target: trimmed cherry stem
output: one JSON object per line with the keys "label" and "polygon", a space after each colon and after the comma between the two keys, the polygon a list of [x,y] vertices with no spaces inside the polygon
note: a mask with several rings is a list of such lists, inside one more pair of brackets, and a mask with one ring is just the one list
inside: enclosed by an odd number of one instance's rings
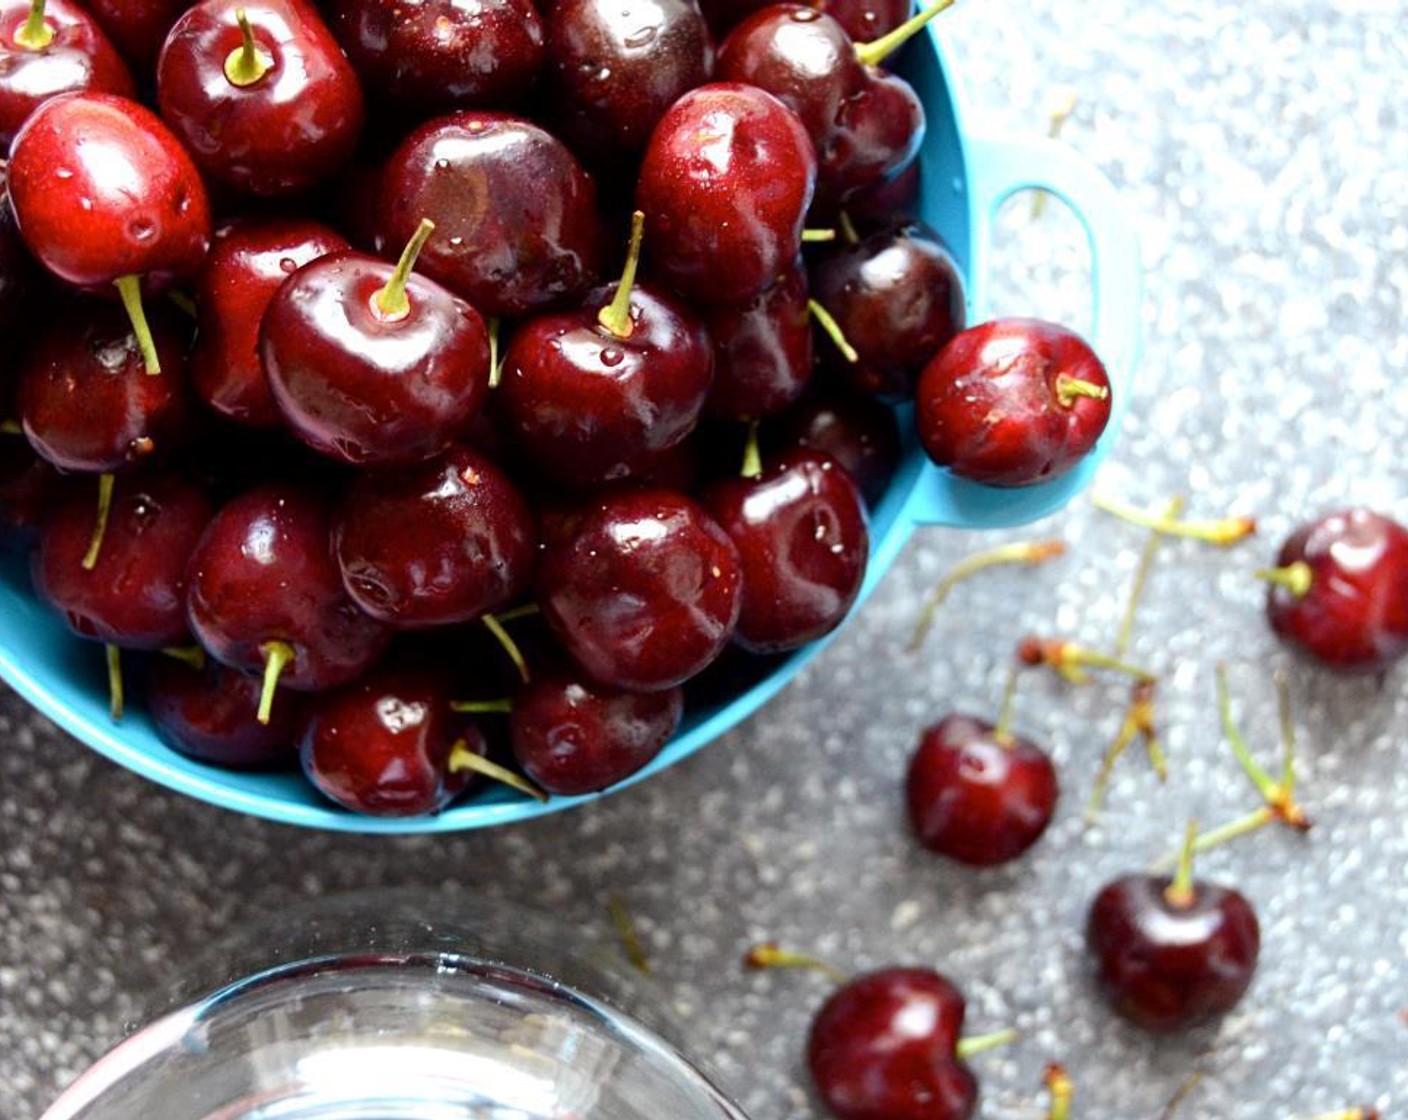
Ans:
{"label": "trimmed cherry stem", "polygon": [[922,644],[932,626],[936,613],[955,585],[980,571],[994,566],[1017,563],[1035,565],[1064,554],[1067,546],[1060,540],[1005,544],[976,553],[961,561],[937,583],[925,602],[908,647],[911,652],[916,651]]}
{"label": "trimmed cherry stem", "polygon": [[832,242],[837,239],[837,229],[803,229],[801,239],[803,243],[823,243]]}
{"label": "trimmed cherry stem", "polygon": [[134,275],[119,277],[113,282],[118,290],[122,303],[130,321],[145,364],[146,373],[150,375],[161,374],[160,360],[145,312],[142,300],[140,276]]}
{"label": "trimmed cherry stem", "polygon": [[1072,1100],[1074,1092],[1073,1084],[1067,1070],[1061,1063],[1052,1062],[1047,1064],[1043,1072],[1043,1082],[1050,1096],[1050,1101],[1047,1114],[1047,1120],[1069,1120]]}
{"label": "trimmed cherry stem", "polygon": [[859,355],[846,338],[840,326],[827,309],[814,299],[808,299],[807,306],[808,310],[848,362],[856,364],[859,360]]}
{"label": "trimmed cherry stem", "polygon": [[1088,826],[1094,823],[1108,791],[1115,764],[1136,737],[1142,737],[1151,763],[1160,781],[1166,781],[1168,774],[1167,761],[1157,732],[1154,704],[1157,686],[1151,681],[1136,681],[1131,692],[1131,700],[1117,733],[1104,755],[1087,803],[1084,820]]}
{"label": "trimmed cherry stem", "polygon": [[617,895],[612,895],[607,899],[608,910],[614,927],[621,941],[623,950],[630,964],[643,975],[650,975],[652,970],[643,945],[625,903]]}
{"label": "trimmed cherry stem", "polygon": [[261,695],[257,712],[257,719],[260,724],[266,725],[270,722],[273,703],[279,680],[285,668],[294,660],[296,653],[292,646],[282,641],[275,640],[262,643],[259,649],[265,658]]}
{"label": "trimmed cherry stem", "polygon": [[482,775],[516,790],[540,802],[548,801],[548,794],[518,774],[478,754],[469,748],[466,740],[457,740],[451,749],[447,765],[449,773],[458,773],[467,770]]}
{"label": "trimmed cherry stem", "polygon": [[510,698],[481,701],[455,701],[450,704],[451,710],[457,713],[466,714],[510,714],[513,710],[513,703]]}
{"label": "trimmed cherry stem", "polygon": [[1196,821],[1189,821],[1175,871],[1171,881],[1164,891],[1164,897],[1169,906],[1179,910],[1186,909],[1194,903],[1196,896],[1192,871],[1194,850],[1198,833]]}
{"label": "trimmed cherry stem", "polygon": [[[1132,638],[1135,619],[1161,540],[1161,534],[1153,531],[1143,548],[1115,644],[1115,655],[1122,657],[1126,654]],[[1176,518],[1182,511],[1186,501],[1181,497],[1176,497],[1169,502],[1165,512],[1166,518]]]}
{"label": "trimmed cherry stem", "polygon": [[1180,520],[1181,506],[1177,511],[1166,510],[1161,515],[1146,511],[1105,495],[1095,494],[1092,499],[1094,505],[1102,511],[1135,525],[1152,530],[1155,534],[1199,540],[1224,548],[1239,542],[1256,533],[1257,523],[1253,517],[1239,516],[1202,520]]}
{"label": "trimmed cherry stem", "polygon": [[1010,749],[1015,739],[1010,729],[1014,713],[1016,694],[1021,673],[1021,666],[1013,666],[1009,672],[1005,686],[998,717],[993,733],[993,738],[1003,749]]}
{"label": "trimmed cherry stem", "polygon": [[406,287],[419,255],[435,228],[435,223],[427,218],[423,218],[403,251],[392,275],[385,286],[377,291],[372,298],[373,311],[383,320],[398,321],[407,317],[411,309]]}
{"label": "trimmed cherry stem", "polygon": [[1085,398],[1099,400],[1109,399],[1110,391],[1108,386],[1101,385],[1060,374],[1056,380],[1056,394],[1058,404],[1064,408],[1072,408],[1078,399]]}
{"label": "trimmed cherry stem", "polygon": [[1314,581],[1313,572],[1309,564],[1304,561],[1297,561],[1287,566],[1257,570],[1254,574],[1257,579],[1285,588],[1296,598],[1303,598],[1310,592]]}
{"label": "trimmed cherry stem", "polygon": [[242,44],[227,55],[223,68],[227,80],[237,87],[244,88],[253,85],[262,79],[274,65],[274,56],[257,42],[245,9],[237,8],[234,14],[242,35]]}
{"label": "trimmed cherry stem", "polygon": [[1087,669],[1102,669],[1120,673],[1133,678],[1137,681],[1152,682],[1156,680],[1154,674],[1112,655],[1062,639],[1044,639],[1030,635],[1019,643],[1017,657],[1025,664],[1033,666],[1049,665],[1064,679],[1073,684],[1085,684],[1091,679]]}
{"label": "trimmed cherry stem", "polygon": [[110,698],[110,717],[115,722],[120,722],[124,713],[124,695],[120,651],[118,646],[106,643],[105,650]]}
{"label": "trimmed cherry stem", "polygon": [[91,571],[95,568],[99,558],[110,514],[115,478],[112,473],[104,473],[99,476],[99,487],[98,504],[94,527],[88,548],[81,562],[82,568],[86,571]]}
{"label": "trimmed cherry stem", "polygon": [[936,0],[936,2],[885,35],[868,42],[855,44],[856,55],[862,65],[877,66],[890,54],[899,48],[930,21],[952,5],[955,0]]}
{"label": "trimmed cherry stem", "polygon": [[630,240],[625,265],[612,302],[597,313],[598,323],[614,337],[621,340],[630,338],[634,329],[630,311],[630,302],[640,258],[644,225],[644,213],[638,210],[632,213]]}
{"label": "trimmed cherry stem", "polygon": [[756,970],[777,968],[805,970],[819,972],[838,984],[844,984],[849,978],[844,971],[829,963],[813,956],[780,947],[776,942],[767,941],[753,946],[748,950],[743,959],[745,967]]}
{"label": "trimmed cherry stem", "polygon": [[23,49],[39,51],[48,47],[54,39],[54,32],[45,19],[46,0],[32,0],[28,17],[25,23],[13,36],[14,44]]}
{"label": "trimmed cherry stem", "polygon": [[751,421],[748,425],[748,431],[745,444],[742,466],[740,473],[742,478],[751,480],[761,478],[763,471],[763,466],[759,443],[759,426],[757,421]]}
{"label": "trimmed cherry stem", "polygon": [[1014,1028],[1006,1028],[989,1034],[959,1038],[955,1048],[955,1056],[961,1061],[965,1061],[981,1053],[1010,1044],[1019,1038],[1019,1032]]}
{"label": "trimmed cherry stem", "polygon": [[486,614],[481,617],[481,621],[502,647],[516,668],[523,683],[530,683],[530,674],[526,660],[520,648],[504,627],[499,617],[492,614]]}

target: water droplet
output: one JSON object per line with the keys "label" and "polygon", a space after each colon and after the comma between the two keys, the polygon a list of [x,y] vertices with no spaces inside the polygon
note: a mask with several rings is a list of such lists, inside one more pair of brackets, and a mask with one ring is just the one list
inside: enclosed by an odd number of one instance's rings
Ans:
{"label": "water droplet", "polygon": [[619,365],[624,359],[624,354],[620,349],[613,347],[607,347],[602,350],[600,355],[602,363],[609,367],[614,367]]}
{"label": "water droplet", "polygon": [[297,270],[298,266],[297,262],[293,259],[289,257],[282,257],[279,261],[279,269],[286,274],[291,274]]}
{"label": "water droplet", "polygon": [[65,167],[59,167],[55,173],[56,177],[61,180],[68,180],[73,178],[74,174],[73,170]]}
{"label": "water droplet", "polygon": [[809,7],[793,12],[791,17],[794,22],[813,22],[819,18],[820,12]]}
{"label": "water droplet", "polygon": [[608,67],[602,67],[597,73],[598,80],[605,82],[611,78],[612,70]]}
{"label": "water droplet", "polygon": [[456,235],[449,238],[448,243],[453,248],[460,248],[464,243],[464,237]]}
{"label": "water droplet", "polygon": [[156,224],[147,216],[136,216],[128,223],[127,232],[130,239],[137,242],[145,242],[151,240],[156,232]]}
{"label": "water droplet", "polygon": [[435,160],[434,169],[442,172],[448,170],[450,166],[448,159],[442,157]]}
{"label": "water droplet", "polygon": [[93,199],[85,196],[79,199],[79,205],[82,210],[91,211],[94,209],[95,204]]}

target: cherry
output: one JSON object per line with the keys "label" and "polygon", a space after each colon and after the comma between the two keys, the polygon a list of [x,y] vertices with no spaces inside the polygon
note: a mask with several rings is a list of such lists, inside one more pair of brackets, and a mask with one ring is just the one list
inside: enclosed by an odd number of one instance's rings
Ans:
{"label": "cherry", "polygon": [[614,785],[640,770],[657,756],[677,729],[683,709],[683,693],[677,688],[650,693],[633,693],[601,685],[574,670],[558,667],[536,671],[531,682],[519,690],[513,702],[509,725],[514,756],[526,774],[547,792],[568,796],[593,793]]}
{"label": "cherry", "polygon": [[844,202],[844,216],[861,232],[877,232],[892,227],[897,215],[912,214],[917,207],[921,183],[921,162],[916,160],[892,177],[858,189],[847,196]]}
{"label": "cherry", "polygon": [[1191,827],[1176,876],[1128,875],[1108,883],[1097,895],[1089,911],[1086,933],[1088,949],[1094,958],[1099,989],[1114,1010],[1130,1022],[1149,1031],[1171,1034],[1212,1021],[1237,1004],[1251,983],[1257,961],[1260,939],[1258,919],[1249,901],[1236,890],[1192,879],[1191,851],[1197,832]]}
{"label": "cherry", "polygon": [[1071,330],[1041,320],[1010,318],[994,320],[965,330],[948,342],[923,370],[916,391],[916,422],[920,440],[931,459],[960,477],[994,486],[1019,487],[1052,480],[1068,472],[1095,445],[1110,416],[1110,385],[1105,369],[1089,346]]}
{"label": "cherry", "polygon": [[638,474],[689,435],[698,421],[712,378],[713,358],[709,334],[689,309],[667,294],[633,282],[640,246],[641,219],[637,216],[622,283],[590,292],[581,310],[539,316],[520,326],[505,353],[497,403],[512,440],[536,469],[559,483],[585,488]]}
{"label": "cherry", "polygon": [[136,88],[125,64],[95,19],[69,0],[6,0],[0,4],[0,144],[8,146],[28,116],[46,99],[62,93],[87,91],[102,92],[134,98]]}
{"label": "cherry", "polygon": [[713,64],[713,44],[698,6],[690,0],[637,0],[622,5],[618,0],[559,0],[548,23],[546,80],[560,132],[575,148],[600,160],[618,154],[643,150],[657,121],[681,95],[709,80]]}
{"label": "cherry", "polygon": [[191,6],[192,0],[85,0],[85,6],[103,27],[114,44],[144,74],[152,71],[168,33],[183,10]]}
{"label": "cherry", "polygon": [[544,25],[531,0],[433,0],[407,7],[393,7],[380,0],[345,0],[329,7],[330,25],[369,92],[395,112],[422,118],[460,108],[506,106],[522,100],[535,83],[543,55]]}
{"label": "cherry", "polygon": [[274,399],[258,355],[259,330],[265,310],[280,285],[299,268],[319,258],[349,248],[346,240],[332,229],[306,220],[276,218],[225,225],[216,231],[213,247],[196,281],[196,300],[199,311],[199,328],[190,359],[191,382],[196,391],[216,412],[239,423],[259,427],[281,426],[284,418]]}
{"label": "cherry", "polygon": [[741,604],[741,568],[737,550],[725,532],[693,500],[664,489],[639,486],[605,494],[584,506],[555,540],[550,538],[539,567],[539,599],[546,621],[575,661],[598,682],[632,690],[655,691],[672,688],[700,671],[718,656],[731,637]]}
{"label": "cherry", "polygon": [[756,460],[756,446],[752,444],[743,477],[717,483],[704,494],[702,503],[733,541],[741,560],[743,592],[740,612],[733,641],[753,653],[773,653],[795,649],[834,630],[842,622],[860,591],[869,556],[869,537],[863,497],[845,471],[825,453],[809,450],[794,451],[764,466]]}
{"label": "cherry", "polygon": [[689,299],[707,303],[748,301],[762,292],[790,267],[800,252],[804,217],[812,200],[816,179],[816,152],[800,121],[777,99],[756,87],[734,83],[717,83],[696,88],[675,102],[657,124],[645,152],[636,191],[636,207],[646,215],[646,234],[653,270]]}
{"label": "cherry", "polygon": [[860,489],[867,502],[873,506],[882,498],[899,464],[902,453],[898,422],[893,411],[871,396],[841,389],[827,389],[808,396],[762,431],[765,447],[771,455],[795,448],[811,448],[828,454],[843,467]]}
{"label": "cherry", "polygon": [[9,200],[7,161],[0,159],[0,330],[11,331],[24,320],[30,312],[34,296],[41,283],[39,272],[20,235]]}
{"label": "cherry", "polygon": [[[910,0],[809,0],[809,6],[836,19],[854,40],[861,42],[882,36],[899,27],[911,13]],[[700,5],[710,28],[716,36],[724,36],[743,19],[769,4],[772,0],[702,0]]]}
{"label": "cherry", "polygon": [[191,558],[188,575],[187,614],[191,629],[202,646],[216,659],[235,668],[266,675],[260,719],[268,719],[276,684],[300,691],[316,691],[345,683],[365,671],[385,648],[390,632],[359,610],[345,592],[331,545],[331,514],[324,494],[284,483],[260,486],[227,503],[213,518]]}
{"label": "cherry", "polygon": [[162,116],[186,145],[205,174],[234,189],[265,198],[302,192],[337,171],[351,156],[362,127],[364,111],[360,87],[350,65],[313,7],[302,0],[201,0],[180,17],[166,39],[157,67],[157,97]]}
{"label": "cherry", "polygon": [[1275,568],[1258,574],[1269,581],[1266,610],[1272,628],[1285,643],[1320,665],[1340,672],[1381,672],[1408,653],[1408,530],[1386,516],[1361,507],[1331,513],[1297,528],[1281,547]]}
{"label": "cherry", "polygon": [[201,761],[228,768],[247,769],[283,768],[294,764],[301,709],[295,694],[285,691],[275,696],[268,723],[260,723],[256,715],[263,686],[259,678],[231,669],[196,652],[195,664],[178,655],[156,658],[148,674],[146,697],[148,710],[160,738],[173,749]]}
{"label": "cherry", "polygon": [[[53,507],[66,480],[45,460],[36,455],[22,435],[8,431],[0,431],[0,550],[25,552],[37,542],[41,524],[49,509]],[[90,506],[90,529],[92,513]]]}
{"label": "cherry", "polygon": [[118,292],[131,319],[149,372],[158,373],[161,365],[141,306],[141,290],[157,291],[196,272],[205,255],[211,234],[209,205],[199,173],[177,139],[156,116],[135,102],[105,94],[71,94],[49,99],[32,114],[13,142],[9,169],[10,200],[25,244],[47,269],[71,285],[94,292]]}
{"label": "cherry", "polygon": [[704,407],[710,416],[731,420],[754,420],[784,411],[799,398],[812,378],[813,347],[806,272],[799,260],[787,269],[769,288],[745,302],[716,304],[705,309],[704,315],[714,347],[714,380]]}
{"label": "cherry", "polygon": [[420,266],[425,274],[468,300],[488,316],[518,315],[580,296],[594,280],[599,269],[598,220],[594,183],[563,143],[530,121],[501,113],[466,111],[431,121],[411,133],[391,156],[384,170],[381,190],[382,234],[388,244],[405,244],[423,217],[435,221],[441,234],[425,251]]}
{"label": "cherry", "polygon": [[[963,328],[965,311],[963,282],[956,263],[934,233],[918,223],[907,223],[873,235],[828,257],[813,272],[813,296],[828,311],[859,358],[856,362],[829,361],[838,378],[867,393],[911,397],[921,370]],[[834,347],[822,351],[834,356]]]}
{"label": "cherry", "polygon": [[316,450],[341,461],[361,464],[420,460],[444,451],[479,410],[488,392],[489,338],[483,321],[474,309],[435,282],[410,273],[434,226],[424,221],[396,267],[352,251],[324,256],[295,271],[273,296],[262,321],[259,353],[274,396],[294,434]]}
{"label": "cherry", "polygon": [[396,628],[414,628],[467,621],[510,604],[530,586],[535,562],[536,530],[531,509],[509,480],[488,458],[466,446],[457,446],[435,459],[411,466],[364,472],[352,485],[341,504],[335,527],[335,549],[346,591],[366,613]]}

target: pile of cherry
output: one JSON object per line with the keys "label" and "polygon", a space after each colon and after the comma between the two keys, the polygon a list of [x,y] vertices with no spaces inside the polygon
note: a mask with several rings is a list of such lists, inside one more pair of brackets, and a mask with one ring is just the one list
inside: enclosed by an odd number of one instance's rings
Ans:
{"label": "pile of cherry", "polygon": [[836,628],[859,593],[869,551],[866,504],[884,489],[900,452],[893,402],[915,397],[919,438],[935,461],[976,482],[1019,487],[1059,476],[1092,447],[1109,417],[1109,383],[1095,354],[1069,330],[1031,319],[964,328],[962,281],[944,245],[901,212],[915,192],[924,111],[912,88],[880,64],[951,0],[908,19],[908,0],[850,0],[813,7],[728,0],[441,0],[409,6],[374,0],[0,0],[0,134],[10,147],[0,238],[0,316],[21,345],[1,386],[0,528],[8,544],[30,547],[34,590],[80,635],[106,646],[114,717],[121,716],[124,682],[140,680],[157,730],[175,750],[228,767],[301,766],[318,789],[348,809],[393,816],[438,812],[482,772],[541,797],[600,791],[642,768],[676,732],[689,683],[723,658],[790,651]]}

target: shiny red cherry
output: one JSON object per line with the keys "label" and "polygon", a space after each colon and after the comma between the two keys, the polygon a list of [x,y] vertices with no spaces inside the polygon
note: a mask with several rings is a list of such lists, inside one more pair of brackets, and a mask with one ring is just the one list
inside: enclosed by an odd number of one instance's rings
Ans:
{"label": "shiny red cherry", "polygon": [[157,68],[157,97],[162,116],[188,148],[205,175],[236,190],[262,197],[277,197],[302,192],[339,170],[349,160],[361,131],[364,113],[361,91],[354,72],[313,6],[301,0],[201,0],[180,17],[166,39]]}
{"label": "shiny red cherry", "polygon": [[1111,407],[1109,378],[1098,357],[1078,335],[1062,326],[1034,319],[997,319],[965,330],[948,342],[923,370],[916,391],[916,422],[919,438],[931,460],[963,478],[995,486],[1018,487],[1049,481],[1067,473],[1093,448],[1108,422]]}
{"label": "shiny red cherry", "polygon": [[195,293],[199,314],[199,330],[190,358],[190,379],[197,394],[219,414],[239,423],[257,427],[275,427],[283,424],[283,416],[273,397],[257,351],[262,317],[278,287],[303,265],[349,247],[344,237],[327,227],[306,220],[274,218],[227,225],[216,231],[213,247],[196,280]]}
{"label": "shiny red cherry", "polygon": [[[911,0],[811,0],[810,6],[835,18],[855,41],[862,42],[875,39],[899,27],[911,13]],[[769,0],[701,0],[700,6],[711,30],[720,39],[746,17],[769,4]]]}
{"label": "shiny red cherry", "polygon": [[738,552],[725,532],[694,501],[665,489],[641,487],[607,493],[584,506],[555,539],[550,537],[538,571],[539,600],[545,619],[574,660],[596,680],[622,688],[643,691],[670,689],[697,673],[715,659],[731,638],[741,603],[741,571]]}
{"label": "shiny red cherry", "polygon": [[437,458],[416,465],[365,472],[351,486],[341,504],[335,527],[335,548],[345,589],[365,612],[391,626],[406,629],[468,621],[512,603],[531,585],[536,557],[536,530],[532,510],[505,474],[483,455],[465,446],[456,446]]}
{"label": "shiny red cherry", "polygon": [[776,98],[750,85],[718,83],[696,88],[675,102],[657,124],[645,152],[636,191],[636,207],[646,215],[646,243],[652,271],[688,298],[706,303],[747,301],[765,290],[794,263],[800,251],[803,222],[816,186],[816,152],[799,119]]}
{"label": "shiny red cherry", "polygon": [[23,123],[40,103],[58,94],[83,91],[102,92],[130,98],[135,96],[135,86],[127,67],[95,19],[70,0],[44,0],[36,5],[29,0],[3,0],[0,4],[0,144],[7,148]]}
{"label": "shiny red cherry", "polygon": [[704,506],[737,546],[742,565],[742,603],[733,641],[753,653],[775,653],[797,648],[834,630],[844,619],[861,589],[869,556],[869,533],[863,496],[843,468],[823,452],[794,451],[758,469],[756,474],[718,482],[702,496]]}
{"label": "shiny red cherry", "polygon": [[826,1108],[839,1120],[968,1120],[976,1107],[978,1088],[975,1076],[956,1053],[966,1008],[962,994],[948,979],[929,969],[895,967],[866,974],[847,982],[827,1000],[814,1018],[807,1045],[807,1066]]}
{"label": "shiny red cherry", "polygon": [[84,0],[84,5],[104,28],[111,40],[127,59],[145,75],[153,72],[162,46],[170,30],[182,12],[192,4],[193,0]]}
{"label": "shiny red cherry", "polygon": [[410,272],[433,227],[424,222],[396,267],[352,251],[322,257],[296,271],[275,293],[261,322],[260,355],[272,392],[291,430],[310,447],[335,459],[356,464],[418,461],[443,452],[469,424],[487,396],[489,387],[489,344],[486,326],[476,310],[435,282]]}
{"label": "shiny red cherry", "polygon": [[294,692],[282,691],[275,697],[267,724],[256,718],[262,690],[261,679],[230,668],[208,657],[200,668],[174,656],[155,658],[147,677],[146,704],[159,738],[174,750],[193,758],[219,766],[237,769],[289,768],[297,763],[297,741],[302,705]]}
{"label": "shiny red cherry", "polygon": [[995,866],[1017,858],[1038,840],[1051,821],[1058,795],[1057,776],[1049,756],[1034,741],[1011,734],[973,716],[951,713],[925,731],[907,771],[906,794],[910,823],[924,847],[975,867]]}
{"label": "shiny red cherry", "polygon": [[899,427],[894,411],[869,395],[829,387],[808,395],[796,406],[762,430],[764,450],[771,455],[795,448],[812,448],[827,454],[840,463],[859,487],[867,502],[873,507],[884,495],[903,455]]}
{"label": "shiny red cherry", "polygon": [[1384,515],[1362,508],[1334,512],[1297,528],[1281,547],[1275,569],[1261,574],[1270,580],[1265,610],[1272,628],[1283,641],[1321,666],[1344,672],[1380,672],[1408,653],[1408,529]]}
{"label": "shiny red cherry", "polygon": [[714,380],[705,405],[707,414],[723,420],[754,420],[780,413],[798,400],[811,379],[814,357],[806,271],[800,261],[793,264],[767,290],[745,302],[716,304],[705,309],[704,315],[714,347]]}
{"label": "shiny red cherry", "polygon": [[529,120],[498,113],[468,110],[426,123],[407,137],[386,164],[381,185],[382,235],[388,245],[406,244],[423,218],[436,222],[439,232],[419,263],[422,271],[490,316],[516,315],[579,298],[596,279],[600,265],[599,226],[594,183],[563,143]]}

